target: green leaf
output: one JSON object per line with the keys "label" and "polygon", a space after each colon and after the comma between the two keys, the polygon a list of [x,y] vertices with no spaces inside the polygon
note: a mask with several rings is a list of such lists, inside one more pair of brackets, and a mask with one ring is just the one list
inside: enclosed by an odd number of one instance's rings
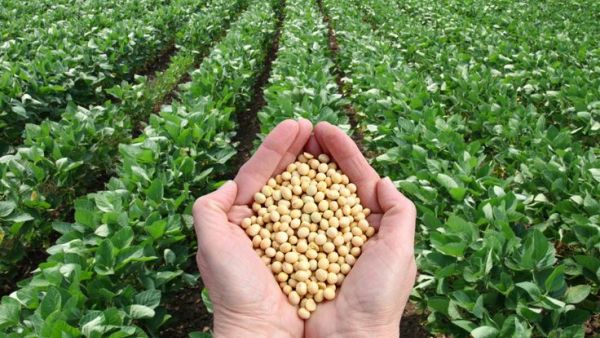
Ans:
{"label": "green leaf", "polygon": [[590,168],[589,171],[594,179],[599,182],[600,182],[600,169],[596,168]]}
{"label": "green leaf", "polygon": [[0,328],[7,327],[11,325],[15,325],[19,322],[20,306],[14,301],[3,301],[0,305]]}
{"label": "green leaf", "polygon": [[0,217],[6,217],[10,215],[16,207],[16,205],[14,202],[10,201],[0,201]]}
{"label": "green leaf", "polygon": [[56,311],[61,311],[61,296],[59,291],[54,287],[50,287],[46,293],[46,294],[41,302],[40,307],[40,313],[42,318],[46,318]]}
{"label": "green leaf", "polygon": [[154,180],[153,180],[146,192],[147,196],[152,200],[157,203],[163,202],[162,201],[164,193],[164,187],[162,182],[160,179],[156,179]]}
{"label": "green leaf", "polygon": [[24,214],[20,214],[12,216],[7,218],[8,221],[15,223],[22,223],[34,220],[34,217],[27,213],[22,213]]}
{"label": "green leaf", "polygon": [[145,230],[153,237],[151,238],[157,239],[163,236],[167,226],[167,221],[165,220],[159,220],[146,227]]}
{"label": "green leaf", "polygon": [[430,238],[432,246],[439,251],[444,254],[451,256],[458,257],[462,257],[467,246],[467,244],[461,238],[457,236],[453,236],[445,234],[437,233],[432,233]]}
{"label": "green leaf", "polygon": [[194,332],[190,332],[189,334],[189,338],[212,338],[212,335],[208,332],[201,332],[198,331]]}
{"label": "green leaf", "polygon": [[110,212],[115,211],[115,209],[113,205],[109,200],[107,194],[98,193],[100,194],[94,194],[94,198],[97,208],[103,212]]}
{"label": "green leaf", "polygon": [[134,304],[129,307],[129,316],[133,319],[150,318],[154,317],[155,313],[153,309],[149,307],[144,305]]}
{"label": "green leaf", "polygon": [[135,296],[135,300],[136,304],[143,305],[149,307],[153,309],[160,305],[161,296],[161,292],[158,290],[147,290],[140,293]]}
{"label": "green leaf", "polygon": [[122,228],[113,235],[110,239],[113,244],[115,248],[122,249],[126,248],[127,247],[132,243],[134,238],[134,234],[132,228],[128,226]]}
{"label": "green leaf", "polygon": [[449,189],[449,193],[453,199],[457,201],[461,201],[463,200],[467,190],[465,188],[461,187],[455,187],[457,188],[453,188]]}
{"label": "green leaf", "polygon": [[469,333],[474,337],[472,338],[493,338],[497,337],[499,332],[496,328],[489,326],[480,326]]}
{"label": "green leaf", "polygon": [[95,263],[94,269],[98,274],[103,275],[110,275],[114,273],[114,269],[115,259],[113,250],[114,250],[113,243],[109,240],[103,240],[96,252],[95,259],[96,265]]}
{"label": "green leaf", "polygon": [[207,288],[203,288],[201,295],[202,300],[206,308],[209,313],[213,313],[214,310],[212,301],[211,300]]}
{"label": "green leaf", "polygon": [[75,221],[80,224],[92,227],[94,226],[94,215],[92,211],[84,209],[76,209],[75,214]]}
{"label": "green leaf", "polygon": [[581,302],[587,298],[591,291],[591,286],[589,285],[576,285],[578,286],[569,287],[566,292],[565,299],[566,303],[572,304],[576,304]]}
{"label": "green leaf", "polygon": [[500,337],[520,338],[531,337],[531,330],[527,328],[527,326],[522,323],[517,317],[513,315],[508,317],[504,322],[499,334]]}
{"label": "green leaf", "polygon": [[458,183],[451,177],[447,175],[442,173],[438,173],[436,178],[437,182],[448,190],[459,187]]}
{"label": "green leaf", "polygon": [[526,291],[533,300],[535,301],[541,298],[542,294],[539,288],[535,283],[526,281],[527,282],[522,282],[516,283],[516,286]]}

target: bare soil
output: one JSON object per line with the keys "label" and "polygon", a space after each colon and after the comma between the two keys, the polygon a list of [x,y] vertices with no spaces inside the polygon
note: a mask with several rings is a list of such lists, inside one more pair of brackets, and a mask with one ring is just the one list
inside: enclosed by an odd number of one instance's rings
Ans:
{"label": "bare soil", "polygon": [[[43,248],[37,247],[27,252],[24,259],[18,263],[17,271],[8,279],[8,277],[4,285],[0,285],[0,298],[6,295],[10,295],[13,291],[17,290],[17,283],[30,277],[32,272],[38,267],[38,265],[46,261],[48,255]],[[57,236],[53,234],[51,243],[55,242]]]}
{"label": "bare soil", "polygon": [[205,306],[202,301],[201,296],[203,286],[200,282],[198,286],[186,288],[173,295],[165,302],[165,306],[168,312],[172,317],[165,327],[160,333],[161,337],[183,338],[188,337],[188,333],[198,331],[205,332],[212,329],[212,314],[208,313]]}
{"label": "bare soil", "polygon": [[427,338],[431,336],[424,327],[424,323],[426,319],[425,315],[418,313],[416,308],[413,304],[409,302],[406,306],[405,311],[402,318],[400,328],[400,337],[423,338]]}
{"label": "bare soil", "polygon": [[153,80],[156,75],[156,73],[161,72],[167,69],[170,63],[172,57],[176,54],[177,50],[175,43],[171,42],[161,51],[157,57],[150,60],[146,63],[138,73],[143,76],[148,76],[149,80]]}
{"label": "bare soil", "polygon": [[600,337],[600,313],[596,313],[584,324],[585,332],[585,337],[588,338],[596,338]]}

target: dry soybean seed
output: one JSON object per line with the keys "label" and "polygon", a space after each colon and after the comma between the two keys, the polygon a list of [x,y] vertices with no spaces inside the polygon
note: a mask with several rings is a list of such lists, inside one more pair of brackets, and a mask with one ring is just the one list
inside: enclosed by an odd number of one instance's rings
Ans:
{"label": "dry soybean seed", "polygon": [[[315,294],[314,298],[315,302],[319,303],[323,301],[324,299],[324,290],[320,289],[319,289],[317,293]],[[291,288],[290,289],[291,291]]]}
{"label": "dry soybean seed", "polygon": [[263,194],[259,192],[258,192],[254,195],[254,199],[256,203],[262,204],[266,202],[266,196]]}
{"label": "dry soybean seed", "polygon": [[295,291],[291,291],[288,296],[288,298],[289,302],[293,305],[298,305],[300,302],[300,295]]}
{"label": "dry soybean seed", "polygon": [[312,299],[307,299],[307,301],[305,305],[305,307],[308,311],[313,312],[315,311],[317,307],[316,302]]}
{"label": "dry soybean seed", "polygon": [[311,315],[309,310],[308,310],[304,308],[300,308],[299,307],[298,312],[299,317],[305,320],[309,319]]}
{"label": "dry soybean seed", "polygon": [[298,295],[302,296],[306,295],[308,291],[307,288],[307,284],[304,282],[299,282],[296,286],[296,291]]}
{"label": "dry soybean seed", "polygon": [[333,252],[335,250],[335,246],[332,242],[328,242],[322,245],[324,246],[322,247],[324,252],[329,253]]}
{"label": "dry soybean seed", "polygon": [[292,264],[297,262],[298,260],[298,253],[293,251],[285,254],[285,261],[288,263]]}
{"label": "dry soybean seed", "polygon": [[327,287],[324,291],[324,298],[327,300],[331,300],[335,298],[335,290],[333,288],[329,287]]}
{"label": "dry soybean seed", "polygon": [[326,235],[322,234],[318,234],[320,235],[317,235],[314,242],[318,245],[321,246],[327,243],[327,239]]}

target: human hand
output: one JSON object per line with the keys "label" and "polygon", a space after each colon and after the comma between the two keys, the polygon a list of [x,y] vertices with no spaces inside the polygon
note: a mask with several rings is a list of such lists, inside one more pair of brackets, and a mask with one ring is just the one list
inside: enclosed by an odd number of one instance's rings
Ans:
{"label": "human hand", "polygon": [[254,250],[250,239],[239,225],[243,218],[251,216],[252,212],[249,206],[255,192],[260,190],[270,177],[283,170],[302,150],[311,135],[312,125],[308,120],[294,121],[288,120],[279,124],[266,138],[255,154],[240,170],[234,180],[227,183],[216,191],[198,199],[193,208],[194,223],[198,242],[197,263],[202,277],[214,305],[214,337],[244,337],[248,336],[269,337],[278,337],[303,336],[304,323],[297,315],[296,308],[290,304],[270,271],[261,260]]}
{"label": "human hand", "polygon": [[332,156],[340,168],[357,186],[361,203],[373,212],[367,219],[379,232],[365,244],[361,255],[344,281],[334,300],[320,304],[317,310],[305,324],[305,337],[398,337],[400,320],[416,277],[416,263],[413,255],[416,212],[414,204],[397,190],[389,178],[381,179],[365,159],[356,145],[344,132],[328,123],[324,122],[316,125],[314,135],[307,144],[307,151],[316,155],[324,152]]}

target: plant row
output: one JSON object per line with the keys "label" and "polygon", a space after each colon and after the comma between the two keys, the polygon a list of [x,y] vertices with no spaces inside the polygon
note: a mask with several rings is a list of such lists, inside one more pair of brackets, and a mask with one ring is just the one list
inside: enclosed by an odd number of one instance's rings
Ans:
{"label": "plant row", "polygon": [[[379,32],[400,43],[405,60],[419,71],[429,74],[432,83],[437,83],[440,89],[452,90],[460,86],[469,95],[459,98],[447,97],[445,103],[454,109],[489,114],[491,126],[496,120],[496,114],[488,107],[496,103],[506,110],[522,109],[527,106],[547,116],[549,123],[571,129],[576,138],[590,145],[595,144],[600,136],[600,113],[598,99],[600,95],[600,56],[597,52],[596,37],[600,31],[593,23],[598,20],[591,14],[599,6],[593,1],[583,1],[579,10],[573,9],[571,4],[559,3],[525,3],[505,1],[489,5],[477,0],[468,5],[458,1],[450,1],[443,4],[426,4],[418,0],[411,0],[389,8],[371,7],[372,3],[361,3],[367,13],[367,20],[373,23]],[[512,96],[518,99],[510,102],[497,102],[496,96]],[[511,18],[519,18],[520,24],[512,23]],[[453,66],[455,71],[450,73]]]}
{"label": "plant row", "polygon": [[110,10],[110,6],[105,10],[101,4],[93,8],[94,14],[81,13],[70,18],[66,22],[58,21],[40,31],[5,43],[0,54],[0,63],[3,73],[0,80],[0,154],[8,151],[10,146],[19,142],[19,137],[25,123],[38,122],[45,118],[58,119],[69,103],[84,106],[102,103],[112,97],[106,90],[124,80],[132,80],[135,73],[141,71],[149,61],[153,60],[172,44],[173,38],[178,30],[202,4],[197,0],[146,0],[144,1],[128,1]]}
{"label": "plant row", "polygon": [[286,19],[283,25],[277,57],[273,63],[273,67],[267,87],[264,91],[266,105],[264,109],[258,113],[262,133],[266,135],[276,124],[286,119],[304,117],[314,122],[321,121],[328,121],[341,125],[348,125],[348,120],[342,109],[344,102],[338,91],[338,87],[332,74],[334,65],[330,57],[327,42],[327,27],[323,22],[323,18],[314,2],[306,3],[295,1],[288,1],[286,8]]}
{"label": "plant row", "polygon": [[48,235],[52,232],[51,222],[72,219],[73,201],[87,192],[102,188],[106,180],[113,174],[118,155],[117,144],[130,142],[132,132],[174,88],[186,72],[209,51],[210,47],[224,31],[231,21],[246,5],[245,1],[230,2],[219,0],[213,0],[192,15],[191,22],[180,32],[181,40],[187,40],[179,53],[171,59],[170,67],[150,81],[144,78],[136,84],[124,84],[107,90],[120,100],[120,104],[107,103],[103,105],[86,108],[69,105],[59,122],[45,121],[39,125],[28,124],[24,132],[24,145],[17,150],[16,154],[0,157],[0,269],[0,280],[14,279],[17,265],[31,250],[46,247],[49,243]]}
{"label": "plant row", "polygon": [[212,173],[222,170],[235,151],[231,144],[235,124],[232,120],[234,112],[249,104],[249,94],[266,56],[266,48],[274,35],[275,17],[269,3],[254,3],[231,28],[229,33],[192,76],[190,91],[183,93],[183,99],[150,118],[149,125],[134,143],[120,145],[123,162],[116,177],[107,186],[107,190],[89,195],[76,202],[76,223],[56,223],[53,227],[63,235],[49,251],[52,255],[29,282],[9,297],[4,297],[0,306],[0,329],[9,337],[43,336],[47,337],[78,336],[82,335],[94,337],[107,336],[116,337],[157,335],[159,328],[170,318],[161,304],[163,294],[187,283],[195,283],[197,277],[184,273],[194,252],[191,213],[193,200],[192,191],[203,192],[213,186]]}
{"label": "plant row", "polygon": [[[4,44],[0,50],[7,51],[13,51],[9,54],[13,56],[36,52],[30,47],[40,46],[43,42],[37,42],[30,38],[33,33],[39,36],[52,33],[43,31],[60,21],[64,25],[70,25],[75,23],[74,17],[80,19],[80,15],[88,16],[102,14],[99,13],[103,5],[105,13],[112,12],[113,15],[123,15],[127,13],[114,13],[114,8],[118,3],[114,1],[105,1],[104,3],[97,1],[63,0],[54,1],[44,0],[32,2],[9,0],[11,1],[4,1],[1,9],[0,7],[0,19],[4,23],[0,30],[0,35]],[[18,41],[23,42],[21,49],[9,48],[13,44]],[[96,23],[102,26],[102,21]]]}
{"label": "plant row", "polygon": [[[550,126],[545,120],[549,113],[525,106],[507,88],[514,85],[512,78],[487,82],[486,64],[470,55],[477,55],[478,32],[489,32],[461,25],[464,21],[451,22],[446,29],[461,35],[470,32],[469,47],[457,47],[459,39],[443,34],[446,16],[429,25],[438,29],[428,35],[425,27],[408,18],[408,13],[393,10],[384,2],[375,0],[351,3],[334,0],[324,0],[325,6],[332,19],[340,46],[340,62],[352,85],[351,102],[359,112],[368,148],[379,155],[373,162],[378,171],[395,179],[400,189],[414,200],[419,210],[418,254],[420,276],[412,298],[429,311],[429,328],[436,333],[478,337],[574,336],[583,335],[583,322],[598,310],[597,297],[600,274],[598,213],[600,205],[597,199],[600,162],[596,148],[587,149],[566,126]],[[378,34],[373,33],[373,19],[390,18],[380,24]],[[497,103],[481,103],[492,97]],[[421,12],[415,18],[428,18]],[[478,105],[465,106],[476,100]]]}

